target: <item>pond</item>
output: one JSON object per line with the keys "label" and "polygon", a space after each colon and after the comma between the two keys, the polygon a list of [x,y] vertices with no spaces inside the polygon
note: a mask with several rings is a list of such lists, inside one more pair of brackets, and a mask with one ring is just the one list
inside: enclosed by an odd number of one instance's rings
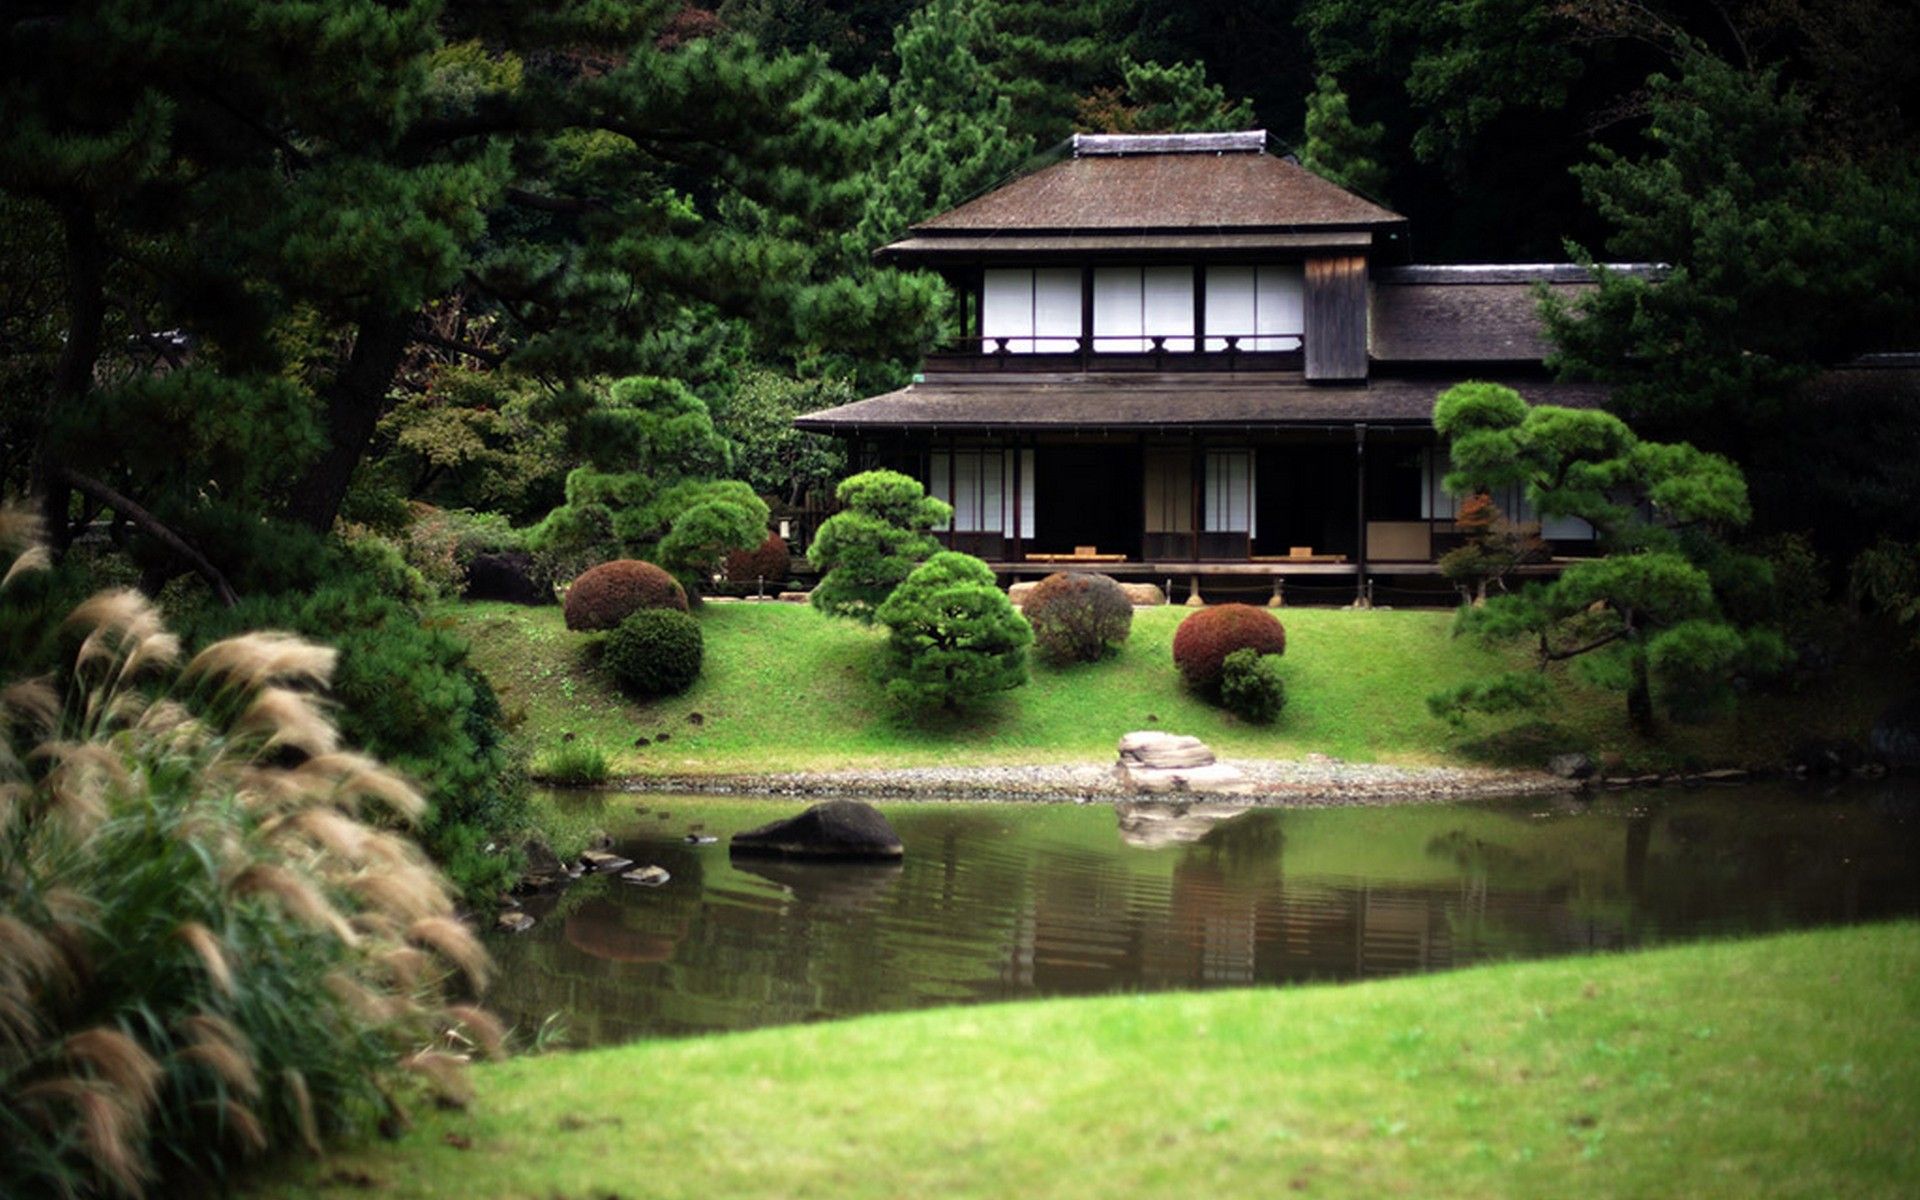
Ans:
{"label": "pond", "polygon": [[540,919],[532,931],[489,941],[501,971],[490,1006],[525,1030],[558,1012],[572,1046],[827,1019],[923,1006],[1051,996],[1376,978],[1502,959],[1590,952],[1705,936],[1869,920],[1920,912],[1920,787],[1910,781],[1821,791],[1788,785],[1519,799],[1466,805],[1250,810],[1194,805],[1179,816],[1164,805],[879,803],[908,848],[904,864],[880,866],[729,860],[729,834],[800,810],[800,802],[622,794],[589,797],[623,856],[670,871],[666,885],[651,889],[596,875],[527,906]]}

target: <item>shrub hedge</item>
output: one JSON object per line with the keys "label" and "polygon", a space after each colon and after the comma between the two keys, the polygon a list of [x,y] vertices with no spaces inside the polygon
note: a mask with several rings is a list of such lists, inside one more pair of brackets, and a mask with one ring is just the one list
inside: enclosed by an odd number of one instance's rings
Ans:
{"label": "shrub hedge", "polygon": [[602,654],[602,661],[622,689],[635,696],[671,695],[685,690],[699,677],[704,653],[703,637],[697,620],[678,610],[655,608],[633,613],[608,635]]}
{"label": "shrub hedge", "polygon": [[1175,663],[1189,687],[1208,695],[1217,694],[1225,660],[1233,651],[1250,648],[1262,654],[1284,655],[1286,643],[1284,626],[1266,609],[1244,604],[1227,604],[1202,609],[1185,619],[1176,630],[1172,648]]}
{"label": "shrub hedge", "polygon": [[625,559],[603,563],[584,572],[576,578],[566,594],[564,616],[567,629],[577,631],[612,630],[637,611],[656,609],[688,610],[688,602],[683,586],[661,567],[638,560]]}
{"label": "shrub hedge", "polygon": [[1287,703],[1285,684],[1280,672],[1280,656],[1245,647],[1231,653],[1224,659],[1220,688],[1221,703],[1229,711],[1246,720],[1258,723],[1270,723],[1278,717]]}
{"label": "shrub hedge", "polygon": [[770,532],[758,547],[748,550],[736,550],[727,554],[724,561],[724,573],[729,582],[737,584],[753,584],[762,579],[775,584],[784,583],[788,578],[791,562],[790,552],[786,543],[777,532]]}
{"label": "shrub hedge", "polygon": [[1116,650],[1131,632],[1132,606],[1118,582],[1106,575],[1058,572],[1043,579],[1026,597],[1021,608],[1033,630],[1035,649],[1042,661],[1057,665],[1075,662],[1093,662]]}

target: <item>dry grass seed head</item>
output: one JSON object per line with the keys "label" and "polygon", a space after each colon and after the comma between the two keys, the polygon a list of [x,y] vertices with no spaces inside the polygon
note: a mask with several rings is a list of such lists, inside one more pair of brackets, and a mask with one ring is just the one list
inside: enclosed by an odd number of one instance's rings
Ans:
{"label": "dry grass seed head", "polygon": [[342,795],[357,803],[346,805],[351,811],[361,799],[375,799],[406,823],[417,822],[425,813],[426,801],[409,783],[371,758],[348,752],[335,752],[315,756],[295,769],[295,775],[316,781],[337,795]]}
{"label": "dry grass seed head", "polygon": [[278,864],[254,862],[234,877],[228,888],[236,895],[263,895],[271,897],[300,922],[318,931],[327,932],[349,946],[358,944],[358,937],[348,923],[309,880]]}
{"label": "dry grass seed head", "polygon": [[464,1109],[472,1100],[472,1087],[466,1071],[466,1063],[460,1058],[438,1050],[426,1049],[415,1052],[402,1060],[402,1066],[425,1079],[441,1102]]}
{"label": "dry grass seed head", "polygon": [[36,747],[29,757],[49,761],[54,765],[45,773],[43,790],[50,814],[65,825],[70,833],[78,837],[85,837],[106,818],[108,791],[126,786],[128,776],[123,763],[108,746],[89,742],[52,742]]}
{"label": "dry grass seed head", "polygon": [[0,580],[0,589],[10,586],[18,579],[28,574],[49,569],[51,565],[51,556],[44,546],[31,546],[16,556]]}
{"label": "dry grass seed head", "polygon": [[4,710],[7,723],[19,726],[38,740],[52,735],[58,728],[61,712],[61,701],[50,677],[42,676],[15,682],[0,691],[0,710]]}
{"label": "dry grass seed head", "polygon": [[303,1146],[316,1157],[323,1153],[314,1106],[304,1074],[296,1068],[289,1067],[282,1072],[282,1080],[293,1099],[296,1122]]}
{"label": "dry grass seed head", "polygon": [[448,1006],[446,1013],[454,1023],[454,1031],[464,1031],[482,1050],[492,1060],[504,1057],[506,1031],[499,1019],[486,1010],[472,1005],[459,1004]]}
{"label": "dry grass seed head", "polygon": [[256,736],[262,739],[264,751],[289,746],[310,755],[328,754],[338,747],[338,734],[332,722],[321,710],[312,696],[286,688],[266,687],[260,690],[233,724],[231,733],[242,736]]}
{"label": "dry grass seed head", "polygon": [[176,1058],[204,1066],[235,1091],[251,1099],[258,1096],[260,1091],[251,1048],[244,1034],[228,1019],[214,1013],[202,1011],[184,1018],[178,1023],[189,1044],[175,1053]]}
{"label": "dry grass seed head", "polygon": [[267,1149],[269,1143],[265,1128],[251,1108],[231,1098],[223,1098],[219,1105],[223,1123],[243,1152],[249,1155],[260,1153]]}
{"label": "dry grass seed head", "polygon": [[462,971],[476,991],[483,991],[490,975],[491,965],[490,959],[476,936],[458,920],[444,916],[431,916],[416,921],[408,928],[409,939],[434,950],[450,961]]}
{"label": "dry grass seed head", "polygon": [[183,680],[190,682],[204,678],[220,686],[233,687],[249,693],[270,683],[302,683],[323,686],[331,677],[338,655],[332,648],[315,645],[288,633],[266,631],[246,633],[211,644],[194,657],[182,673]]}
{"label": "dry grass seed head", "polygon": [[319,807],[310,807],[301,810],[285,821],[284,827],[310,845],[337,856],[355,866],[364,865],[370,857],[375,835],[371,829],[334,809]]}
{"label": "dry grass seed head", "polygon": [[422,950],[409,946],[397,946],[386,950],[376,956],[376,961],[386,970],[392,987],[401,992],[413,992],[418,988],[431,962],[430,957]]}
{"label": "dry grass seed head", "polygon": [[380,992],[344,971],[335,970],[324,977],[323,984],[329,993],[360,1021],[373,1026],[384,1026],[400,1019],[410,1007],[403,998]]}
{"label": "dry grass seed head", "polygon": [[187,922],[176,929],[175,934],[196,956],[210,979],[221,994],[230,998],[235,995],[235,982],[230,963],[218,938],[201,922]]}
{"label": "dry grass seed head", "polygon": [[368,906],[411,924],[425,919],[451,917],[452,903],[438,879],[432,872],[410,865],[392,865],[382,869],[360,873],[345,885]]}
{"label": "dry grass seed head", "polygon": [[40,1080],[20,1089],[15,1095],[24,1109],[36,1110],[50,1128],[59,1129],[58,1109],[67,1109],[73,1117],[72,1134],[88,1166],[119,1191],[129,1196],[140,1196],[151,1169],[141,1153],[146,1125],[141,1115],[120,1100],[102,1083],[71,1076]]}
{"label": "dry grass seed head", "polygon": [[90,1070],[95,1077],[113,1088],[137,1113],[145,1114],[157,1098],[162,1068],[140,1044],[120,1030],[99,1026],[69,1035],[62,1049],[69,1060]]}

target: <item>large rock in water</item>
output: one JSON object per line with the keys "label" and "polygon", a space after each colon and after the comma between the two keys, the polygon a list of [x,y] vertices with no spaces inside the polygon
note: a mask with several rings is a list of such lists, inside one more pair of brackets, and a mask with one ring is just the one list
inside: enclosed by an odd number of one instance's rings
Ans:
{"label": "large rock in water", "polygon": [[1198,738],[1155,731],[1136,731],[1120,738],[1115,772],[1134,791],[1153,793],[1167,792],[1240,793],[1250,789],[1239,769],[1218,762],[1212,751]]}
{"label": "large rock in water", "polygon": [[904,848],[895,830],[875,808],[860,801],[835,800],[813,805],[799,815],[733,835],[729,846],[733,854],[825,859],[886,860],[902,858]]}

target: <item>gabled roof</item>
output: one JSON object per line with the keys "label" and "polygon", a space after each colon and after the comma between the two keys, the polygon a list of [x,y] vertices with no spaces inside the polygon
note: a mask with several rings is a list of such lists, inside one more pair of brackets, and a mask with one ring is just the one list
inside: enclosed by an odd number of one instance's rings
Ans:
{"label": "gabled roof", "polygon": [[[915,232],[1092,232],[1126,230],[1257,230],[1372,227],[1400,223],[1405,219],[1288,161],[1257,150],[1203,152],[1151,149],[1136,153],[1083,153],[1027,175],[913,227]],[[1149,143],[1165,145],[1165,136]]]}

